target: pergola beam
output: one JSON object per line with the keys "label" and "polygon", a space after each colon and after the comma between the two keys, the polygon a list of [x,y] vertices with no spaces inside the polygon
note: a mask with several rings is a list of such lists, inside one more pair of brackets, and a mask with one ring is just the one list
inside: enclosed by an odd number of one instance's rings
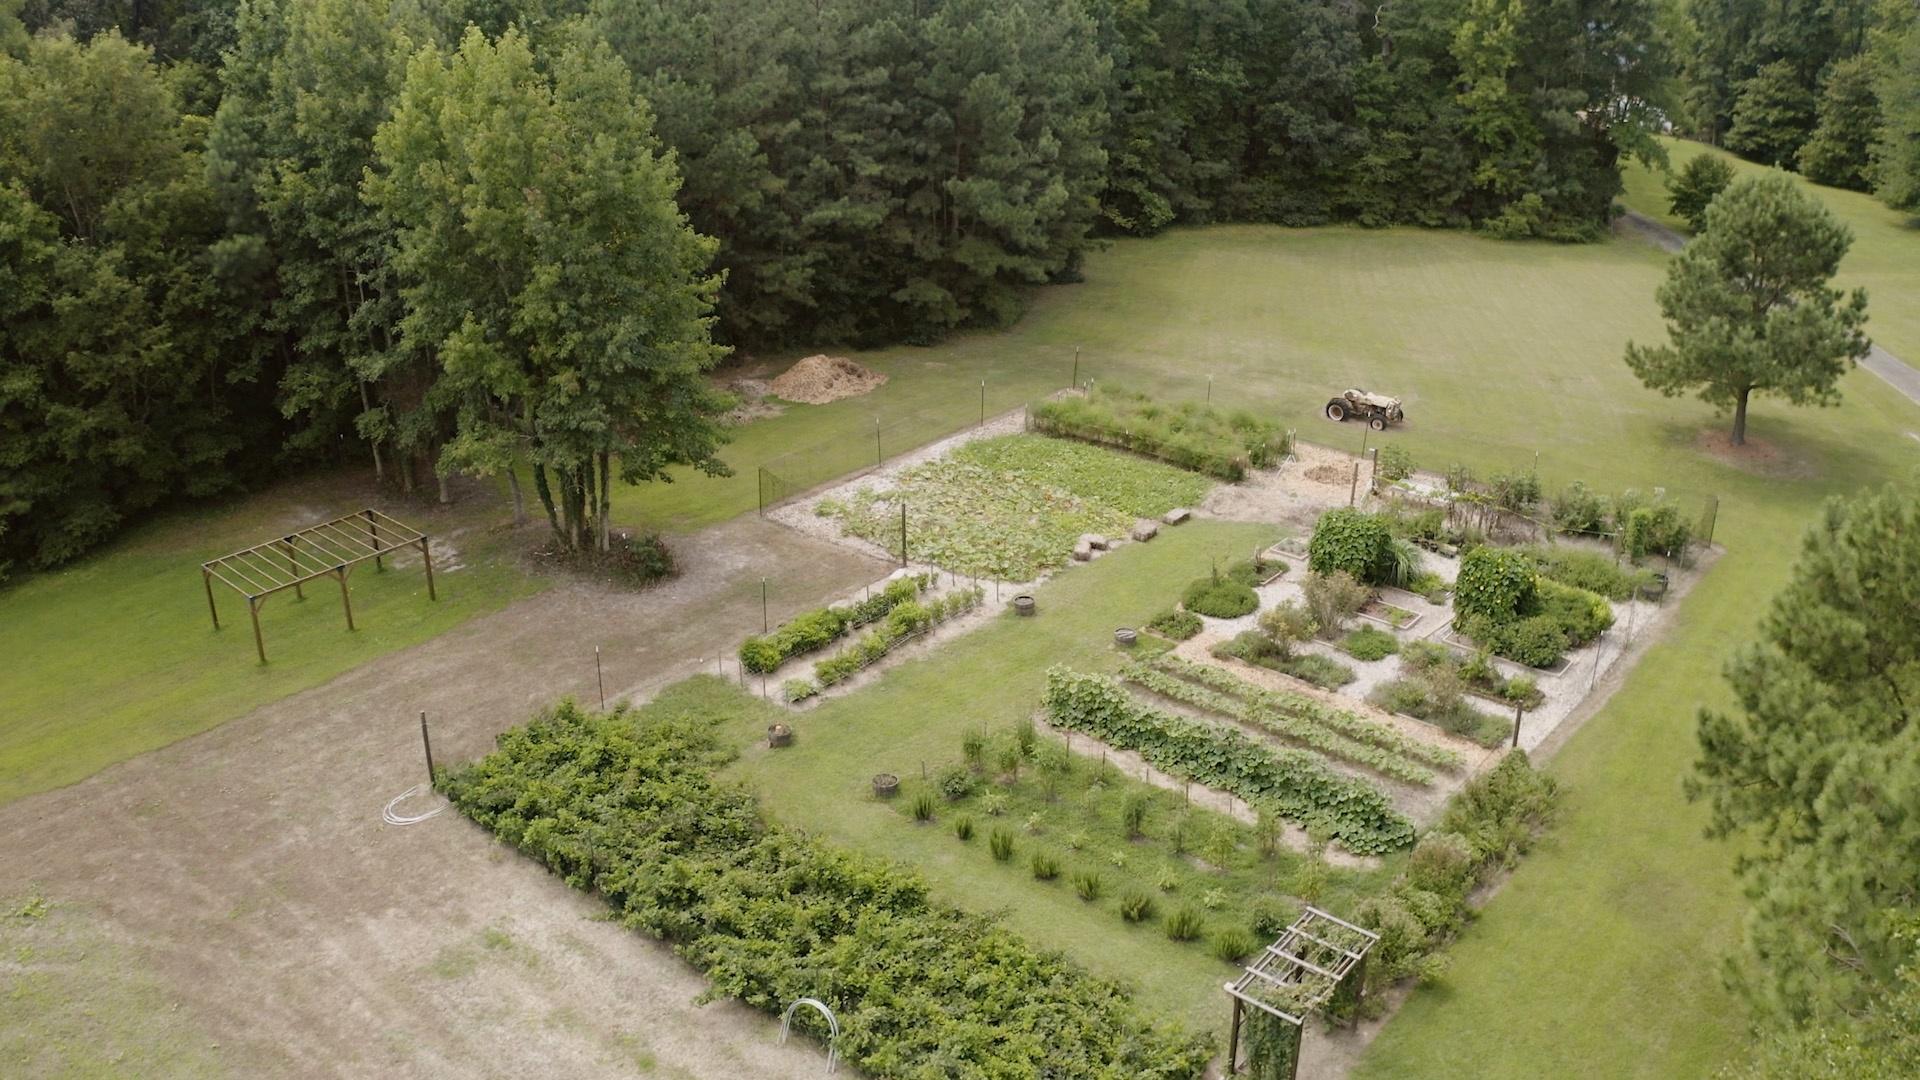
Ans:
{"label": "pergola beam", "polygon": [[214,629],[221,629],[212,584],[216,580],[246,597],[261,663],[267,662],[258,614],[264,601],[273,594],[290,588],[304,598],[304,584],[326,576],[338,580],[348,630],[354,629],[348,576],[355,565],[371,559],[384,570],[383,556],[402,546],[416,546],[421,552],[430,600],[437,600],[428,535],[372,507],[358,512],[315,524],[202,564],[203,579]]}

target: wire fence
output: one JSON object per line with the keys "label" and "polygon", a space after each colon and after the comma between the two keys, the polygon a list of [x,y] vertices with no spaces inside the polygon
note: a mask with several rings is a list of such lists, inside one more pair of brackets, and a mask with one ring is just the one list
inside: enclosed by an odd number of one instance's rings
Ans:
{"label": "wire fence", "polygon": [[936,406],[901,414],[872,414],[870,427],[861,426],[768,459],[757,466],[759,511],[764,514],[767,510],[832,483],[853,479],[878,469],[890,459],[911,452],[968,427],[981,426],[1003,414],[989,414],[989,408],[1006,408],[1005,401],[996,402],[985,383],[976,399],[947,401]]}

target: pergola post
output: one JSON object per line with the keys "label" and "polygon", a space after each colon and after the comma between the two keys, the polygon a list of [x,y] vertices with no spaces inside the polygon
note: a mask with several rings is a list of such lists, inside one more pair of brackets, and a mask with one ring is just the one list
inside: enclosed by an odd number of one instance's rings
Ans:
{"label": "pergola post", "polygon": [[284,538],[282,542],[287,547],[290,574],[296,579],[294,587],[297,599],[304,601],[303,587],[297,582],[301,574],[292,536]]}
{"label": "pergola post", "polygon": [[1233,1007],[1229,1047],[1229,1057],[1226,1069],[1226,1075],[1230,1077],[1238,1073],[1237,1055],[1239,1045],[1243,1005],[1236,996],[1233,1000]]}
{"label": "pergola post", "polygon": [[339,581],[347,628],[351,631],[355,630],[350,600],[350,595],[347,578],[347,567],[343,565],[335,569],[334,575]]}
{"label": "pergola post", "polygon": [[260,663],[265,665],[268,661],[264,649],[264,644],[258,614],[260,598],[249,595],[248,602],[256,645]]}
{"label": "pergola post", "polygon": [[203,580],[210,612],[215,630],[219,631],[220,627],[214,594],[211,586],[212,576],[211,572],[203,568]]}
{"label": "pergola post", "polygon": [[418,542],[422,555],[430,601],[437,601],[434,583],[429,540],[424,534]]}
{"label": "pergola post", "polygon": [[378,572],[384,572],[382,557],[379,553],[382,549],[379,540],[377,521],[371,509],[362,510],[362,515],[367,522],[372,545],[375,551],[374,561]]}

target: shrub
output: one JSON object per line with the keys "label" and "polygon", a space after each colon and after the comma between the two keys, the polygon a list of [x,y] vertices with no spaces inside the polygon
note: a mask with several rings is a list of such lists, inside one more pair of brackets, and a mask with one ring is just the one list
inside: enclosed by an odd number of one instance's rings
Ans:
{"label": "shrub", "polygon": [[1203,915],[1191,907],[1183,906],[1166,918],[1164,930],[1169,939],[1178,942],[1192,941],[1200,937],[1204,932],[1205,927]]}
{"label": "shrub", "polygon": [[1122,822],[1125,834],[1130,839],[1136,839],[1144,835],[1144,825],[1150,802],[1144,793],[1135,793],[1128,796],[1122,806]]}
{"label": "shrub", "polygon": [[932,791],[922,790],[914,796],[910,803],[910,808],[913,818],[919,822],[929,822],[933,820],[936,808],[936,797]]}
{"label": "shrub", "polygon": [[959,801],[971,796],[977,788],[979,782],[977,776],[965,766],[956,765],[941,769],[937,781],[941,794],[950,801]]}
{"label": "shrub", "polygon": [[1310,574],[1302,583],[1306,604],[1320,634],[1328,636],[1339,635],[1345,628],[1347,621],[1365,605],[1371,594],[1369,589],[1353,576],[1341,571],[1325,574]]}
{"label": "shrub", "polygon": [[962,734],[962,755],[970,765],[977,769],[983,769],[986,762],[987,738],[985,733],[978,730],[970,730]]}
{"label": "shrub", "polygon": [[1649,554],[1657,553],[1671,556],[1683,549],[1691,538],[1691,525],[1680,516],[1678,508],[1669,502],[1634,508],[1619,525],[1621,550],[1630,558],[1637,561]]}
{"label": "shrub", "polygon": [[1372,626],[1359,628],[1349,633],[1342,642],[1343,649],[1359,660],[1368,662],[1380,660],[1399,651],[1399,643],[1393,634]]}
{"label": "shrub", "polygon": [[1038,737],[1037,729],[1032,719],[1023,717],[1012,727],[1012,737],[1015,745],[1022,756],[1028,758],[1034,758]]}
{"label": "shrub", "polygon": [[1227,963],[1237,963],[1259,948],[1259,944],[1247,929],[1237,926],[1232,926],[1216,931],[1209,940],[1209,953],[1217,959]]}
{"label": "shrub", "polygon": [[1124,920],[1130,923],[1137,923],[1151,920],[1156,912],[1155,902],[1150,895],[1139,891],[1131,891],[1119,900],[1119,913]]}
{"label": "shrub", "polygon": [[1386,559],[1378,583],[1411,590],[1416,577],[1420,572],[1420,557],[1418,551],[1411,542],[1400,538],[1393,538],[1388,546]]}
{"label": "shrub", "polygon": [[1361,582],[1376,583],[1384,579],[1390,568],[1392,533],[1385,521],[1378,517],[1348,507],[1325,512],[1318,520],[1309,543],[1309,569],[1317,574],[1344,573]]}
{"label": "shrub", "polygon": [[741,646],[739,658],[748,671],[759,674],[769,673],[790,657],[824,647],[842,635],[848,627],[846,613],[836,608],[823,608],[804,613],[777,628],[769,635],[750,637]]}
{"label": "shrub", "polygon": [[1105,888],[1104,878],[1099,872],[1087,870],[1075,873],[1070,880],[1076,893],[1084,902],[1092,902],[1097,900],[1103,895]]}
{"label": "shrub", "polygon": [[1003,828],[996,828],[989,834],[989,846],[992,856],[996,861],[1005,862],[1010,861],[1015,851],[1015,836],[1010,830]]}
{"label": "shrub", "polygon": [[1576,480],[1551,501],[1551,514],[1554,525],[1564,533],[1600,534],[1606,530],[1610,517],[1610,508],[1606,497],[1588,488]]}
{"label": "shrub", "polygon": [[1480,546],[1463,556],[1455,584],[1454,601],[1456,610],[1463,615],[1478,615],[1500,623],[1515,618],[1532,602],[1535,585],[1535,576],[1531,563],[1523,554],[1507,549]]}
{"label": "shrub", "polygon": [[962,816],[954,820],[953,831],[956,838],[963,842],[969,842],[974,835],[975,827],[973,819],[969,816]]}
{"label": "shrub", "polygon": [[1540,500],[1542,492],[1538,477],[1531,473],[1521,474],[1496,474],[1488,481],[1489,493],[1496,505],[1508,510],[1523,513],[1532,509]]}
{"label": "shrub", "polygon": [[1297,906],[1287,902],[1270,898],[1261,898],[1253,907],[1251,917],[1251,928],[1259,938],[1269,940],[1277,939],[1292,923],[1301,914]]}
{"label": "shrub", "polygon": [[1598,594],[1547,580],[1536,582],[1536,614],[1551,620],[1562,630],[1570,647],[1577,647],[1592,642],[1614,624],[1614,614],[1606,599]]}
{"label": "shrub", "polygon": [[1550,667],[1558,661],[1569,645],[1568,636],[1557,620],[1547,615],[1535,615],[1498,628],[1492,633],[1493,647],[1498,654],[1532,667],[1543,668]]}
{"label": "shrub", "polygon": [[782,685],[781,692],[783,700],[790,704],[799,702],[815,696],[819,693],[821,688],[818,683],[811,679],[797,678],[786,680]]}
{"label": "shrub", "polygon": [[1380,447],[1377,459],[1378,477],[1389,482],[1399,481],[1411,477],[1416,470],[1413,457],[1407,449],[1396,444]]}
{"label": "shrub", "polygon": [[1202,621],[1197,615],[1178,609],[1161,612],[1147,622],[1147,629],[1174,640],[1183,641],[1192,638],[1204,627]]}
{"label": "shrub", "polygon": [[1155,879],[1156,888],[1163,892],[1173,892],[1178,889],[1180,882],[1179,876],[1171,871],[1162,871]]}
{"label": "shrub", "polygon": [[1291,658],[1295,645],[1312,639],[1318,631],[1319,625],[1309,610],[1300,601],[1288,600],[1262,613],[1259,620],[1260,628],[1272,642],[1276,654],[1282,658]]}
{"label": "shrub", "polygon": [[1301,654],[1290,660],[1271,665],[1287,674],[1324,689],[1334,690],[1353,682],[1357,677],[1352,669],[1329,657],[1318,654]]}
{"label": "shrub", "polygon": [[1048,853],[1036,852],[1031,857],[1029,863],[1031,874],[1036,880],[1045,881],[1051,881],[1058,877],[1060,870],[1059,860]]}
{"label": "shrub", "polygon": [[1216,657],[1233,657],[1252,663],[1261,664],[1280,655],[1278,646],[1268,635],[1256,630],[1248,630],[1240,633],[1231,639],[1216,643],[1209,652]]}
{"label": "shrub", "polygon": [[1595,593],[1612,600],[1628,600],[1637,586],[1645,586],[1652,576],[1642,569],[1617,567],[1613,559],[1600,553],[1566,545],[1536,545],[1520,549],[1533,563],[1540,578]]}
{"label": "shrub", "polygon": [[1258,598],[1252,587],[1222,576],[1197,579],[1189,585],[1183,596],[1183,603],[1187,611],[1216,618],[1236,618],[1250,613],[1258,607]]}
{"label": "shrub", "polygon": [[1406,644],[1401,651],[1403,667],[1416,671],[1423,671],[1452,662],[1453,654],[1446,646],[1427,640],[1417,640]]}

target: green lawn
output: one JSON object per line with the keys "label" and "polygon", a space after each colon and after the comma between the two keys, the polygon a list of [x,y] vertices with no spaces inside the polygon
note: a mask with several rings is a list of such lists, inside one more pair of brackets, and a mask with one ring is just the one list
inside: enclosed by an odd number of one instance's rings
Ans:
{"label": "green lawn", "polygon": [[[1920,219],[1890,209],[1871,195],[1815,185],[1802,179],[1798,180],[1854,231],[1854,245],[1842,265],[1841,282],[1848,286],[1864,286],[1869,290],[1871,318],[1868,333],[1898,357],[1920,365],[1920,304],[1913,299],[1920,294]],[[1666,174],[1635,164],[1626,168],[1624,202],[1631,208],[1685,232],[1685,223],[1667,211]],[[1697,142],[1664,139],[1675,171],[1699,153],[1717,154],[1734,164],[1739,175],[1757,175],[1767,169]]]}
{"label": "green lawn", "polygon": [[429,639],[474,616],[497,608],[542,586],[515,569],[515,553],[486,531],[499,507],[483,501],[445,511],[398,511],[402,519],[452,541],[463,568],[438,567],[438,602],[428,602],[421,569],[358,567],[351,576],[356,633],[345,630],[337,586],[327,579],[308,585],[304,602],[285,592],[266,601],[260,616],[271,664],[258,664],[244,599],[228,590],[216,591],[224,629],[212,630],[199,563],[338,512],[364,494],[340,477],[317,476],[211,510],[171,515],[60,571],[33,576],[0,594],[0,702],[0,803],[77,781],[109,765],[234,719],[253,708],[310,687],[385,653]]}

